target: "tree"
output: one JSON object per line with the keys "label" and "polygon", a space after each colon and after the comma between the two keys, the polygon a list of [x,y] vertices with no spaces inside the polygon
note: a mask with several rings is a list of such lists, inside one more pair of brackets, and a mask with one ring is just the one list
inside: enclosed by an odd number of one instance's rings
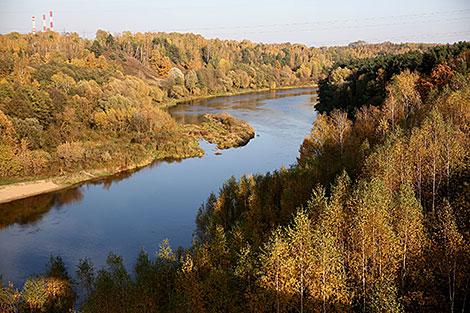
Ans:
{"label": "tree", "polygon": [[68,75],[61,72],[55,74],[51,77],[52,85],[56,88],[62,90],[67,94],[68,93],[76,86],[76,83],[74,79]]}
{"label": "tree", "polygon": [[401,288],[404,289],[409,270],[409,262],[414,260],[416,262],[422,255],[427,244],[427,237],[424,225],[424,219],[421,206],[414,196],[414,191],[409,182],[401,185],[397,196],[393,205],[393,222],[396,232],[398,241],[401,264]]}
{"label": "tree", "polygon": [[[465,308],[465,302],[469,279],[468,275],[470,266],[469,268],[468,260],[470,256],[468,244],[458,229],[455,220],[452,207],[446,201],[438,214],[438,227],[435,236],[435,241],[437,250],[435,255],[438,256],[437,264],[439,269],[446,279],[446,283],[447,287],[450,313],[456,311],[456,304],[461,303],[463,311]],[[464,299],[458,299],[459,294]]]}
{"label": "tree", "polygon": [[425,141],[426,134],[420,129],[413,129],[410,138],[409,142],[411,161],[413,168],[413,180],[415,184],[417,191],[418,195],[418,199],[421,204],[423,203],[423,183],[425,167],[426,147],[425,148],[426,139]]}
{"label": "tree", "polygon": [[14,313],[18,312],[19,303],[20,301],[21,295],[18,291],[14,289],[13,284],[9,283],[6,287],[2,284],[0,287],[0,309],[2,312],[9,313]]}
{"label": "tree", "polygon": [[13,118],[13,122],[16,132],[17,137],[21,140],[23,139],[27,140],[30,148],[33,149],[38,149],[44,146],[45,142],[45,137],[44,128],[36,118],[29,118],[23,119]]}
{"label": "tree", "polygon": [[32,312],[48,312],[55,313],[66,312],[72,309],[74,296],[70,283],[66,280],[55,278],[37,277],[39,278],[30,278],[25,283],[21,295],[24,302],[24,310]]}
{"label": "tree", "polygon": [[93,265],[90,260],[86,259],[80,259],[78,266],[77,264],[76,275],[80,286],[85,292],[86,297],[89,297],[93,289],[95,279],[95,275]]}
{"label": "tree", "polygon": [[286,230],[286,236],[289,249],[289,265],[291,269],[294,281],[293,286],[298,292],[300,300],[300,306],[299,311],[304,313],[304,300],[306,289],[313,276],[314,257],[313,242],[313,234],[311,222],[308,217],[307,213],[300,209],[295,216],[291,225]]}
{"label": "tree", "polygon": [[160,291],[158,287],[160,282],[158,275],[158,270],[155,265],[155,263],[150,260],[148,254],[142,249],[138,256],[134,266],[135,280],[133,281],[135,288],[135,294],[132,299],[135,304],[136,309],[140,311],[153,312],[157,311],[158,305],[158,294]]}
{"label": "tree", "polygon": [[403,308],[398,299],[397,289],[393,281],[383,280],[374,285],[372,289],[368,295],[368,301],[367,312],[381,313],[382,312],[399,313],[403,312]]}
{"label": "tree", "polygon": [[21,295],[23,301],[24,309],[31,312],[58,312],[56,313],[65,312],[71,310],[74,304],[75,296],[70,279],[62,259],[58,256],[55,257],[51,256],[47,266],[45,276],[39,277],[29,278],[24,285]]}
{"label": "tree", "polygon": [[189,70],[185,77],[185,86],[190,92],[194,92],[195,88],[197,87],[198,81],[197,75],[195,71],[193,70]]}
{"label": "tree", "polygon": [[181,70],[175,67],[171,69],[168,74],[169,78],[177,85],[184,85],[184,75]]}
{"label": "tree", "polygon": [[346,113],[336,110],[334,111],[333,111],[331,116],[333,125],[334,125],[335,129],[335,134],[334,134],[338,141],[340,146],[340,151],[341,159],[343,158],[345,139],[347,135],[347,133],[350,129],[352,123],[351,122],[348,118]]}
{"label": "tree", "polygon": [[194,266],[194,263],[191,255],[187,254],[183,262],[177,278],[177,289],[181,292],[183,299],[183,304],[181,305],[180,312],[187,312],[202,313],[206,312],[204,306],[204,302],[202,288],[198,275],[197,270]]}
{"label": "tree", "polygon": [[410,73],[409,69],[403,72],[394,76],[386,88],[387,92],[387,97],[384,103],[384,110],[388,116],[388,120],[390,120],[392,129],[395,129],[395,124],[403,119],[407,119],[410,111],[418,109],[421,105],[421,99],[416,87],[419,77],[419,75],[415,73]]}
{"label": "tree", "polygon": [[161,307],[167,307],[171,304],[174,291],[174,287],[176,271],[176,257],[173,252],[167,239],[164,239],[160,245],[157,255],[157,268],[159,280],[161,284],[159,288],[158,302]]}
{"label": "tree", "polygon": [[441,172],[444,166],[442,157],[442,143],[444,128],[444,122],[441,115],[437,110],[433,110],[423,124],[422,129],[426,137],[424,142],[427,152],[426,172],[431,178],[431,206],[432,212],[435,212],[436,196],[439,182],[438,181],[438,176]]}
{"label": "tree", "polygon": [[359,184],[358,190],[355,193],[353,202],[354,210],[353,225],[350,240],[352,251],[350,267],[358,285],[362,291],[362,300],[363,310],[367,309],[367,296],[370,291],[376,284],[380,284],[386,281],[395,281],[398,262],[397,243],[397,239],[392,227],[392,221],[390,213],[391,197],[389,192],[382,181],[378,180],[372,180],[371,182],[363,181]]}
{"label": "tree", "polygon": [[205,64],[208,64],[210,62],[211,58],[211,52],[209,47],[207,46],[205,46],[201,48],[201,56]]}
{"label": "tree", "polygon": [[122,258],[114,254],[110,253],[106,261],[106,268],[102,269],[97,273],[94,290],[90,296],[83,305],[84,311],[109,313],[113,312],[125,312],[131,302],[130,298],[132,294],[132,288],[131,279],[124,266]]}
{"label": "tree", "polygon": [[314,299],[321,299],[322,303],[322,311],[327,312],[335,308],[339,310],[344,310],[349,305],[349,297],[347,288],[344,258],[345,251],[337,235],[336,219],[341,213],[336,211],[340,207],[333,205],[328,205],[320,215],[319,221],[315,229],[313,238],[314,254],[315,258],[314,265],[314,278],[309,283],[309,291]]}
{"label": "tree", "polygon": [[22,164],[15,154],[14,147],[8,145],[0,144],[0,177],[14,177],[18,175],[22,172],[23,168]]}
{"label": "tree", "polygon": [[0,110],[0,143],[4,143],[10,145],[14,143],[16,135],[15,129],[11,120]]}
{"label": "tree", "polygon": [[325,207],[325,212],[327,209],[328,215],[328,222],[334,236],[336,237],[341,248],[345,252],[348,248],[348,240],[350,228],[351,216],[351,210],[349,206],[350,197],[352,193],[351,179],[349,177],[346,171],[344,171],[337,176],[331,189],[331,195],[329,199],[328,207]]}
{"label": "tree", "polygon": [[285,235],[281,228],[279,228],[274,231],[264,248],[263,253],[260,257],[261,270],[262,274],[260,280],[261,286],[275,291],[275,305],[277,313],[281,312],[281,303],[283,308],[286,305],[283,294],[290,294],[294,288],[292,285],[293,282],[291,278],[293,274],[291,266],[289,262],[289,246],[284,237]]}
{"label": "tree", "polygon": [[76,164],[80,162],[84,158],[85,150],[83,146],[80,142],[67,142],[62,144],[57,147],[57,153],[58,157],[62,160],[63,164],[66,168],[70,168],[71,166]]}

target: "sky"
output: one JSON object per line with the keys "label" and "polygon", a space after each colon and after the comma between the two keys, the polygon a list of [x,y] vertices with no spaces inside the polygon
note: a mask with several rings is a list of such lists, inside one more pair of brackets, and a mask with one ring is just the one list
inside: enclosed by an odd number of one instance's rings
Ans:
{"label": "sky", "polygon": [[114,0],[0,0],[0,34],[16,31],[23,33],[31,32],[31,16],[36,16],[36,28],[41,29],[41,15],[53,9],[55,30],[61,32],[76,32],[85,37],[92,38],[98,28],[114,33],[125,31],[138,32],[188,32],[197,33],[209,38],[248,40],[267,43],[280,42],[302,43],[311,46],[322,46],[343,45],[359,40],[373,43],[386,41],[399,42],[412,42],[447,43],[463,40],[470,40],[470,0],[312,0]]}

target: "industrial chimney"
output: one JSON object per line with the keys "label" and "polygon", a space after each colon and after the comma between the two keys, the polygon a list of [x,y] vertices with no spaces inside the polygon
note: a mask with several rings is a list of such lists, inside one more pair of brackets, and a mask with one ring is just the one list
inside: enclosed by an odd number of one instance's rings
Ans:
{"label": "industrial chimney", "polygon": [[47,15],[43,14],[42,19],[43,32],[46,32],[46,16]]}
{"label": "industrial chimney", "polygon": [[50,27],[50,31],[54,31],[53,20],[53,14],[52,10],[49,11]]}
{"label": "industrial chimney", "polygon": [[34,34],[36,33],[36,29],[35,16],[32,16],[32,20],[31,18],[32,24],[32,33]]}

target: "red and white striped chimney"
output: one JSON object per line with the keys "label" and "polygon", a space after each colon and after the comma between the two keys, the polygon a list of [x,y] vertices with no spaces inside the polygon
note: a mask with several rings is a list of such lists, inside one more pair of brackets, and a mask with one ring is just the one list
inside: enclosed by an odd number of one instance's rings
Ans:
{"label": "red and white striped chimney", "polygon": [[51,9],[49,12],[50,27],[50,31],[54,31],[53,20],[53,13]]}
{"label": "red and white striped chimney", "polygon": [[43,14],[42,19],[43,32],[46,32],[46,16],[47,15]]}
{"label": "red and white striped chimney", "polygon": [[32,16],[32,20],[31,18],[32,24],[32,33],[34,34],[36,33],[36,29],[35,16]]}

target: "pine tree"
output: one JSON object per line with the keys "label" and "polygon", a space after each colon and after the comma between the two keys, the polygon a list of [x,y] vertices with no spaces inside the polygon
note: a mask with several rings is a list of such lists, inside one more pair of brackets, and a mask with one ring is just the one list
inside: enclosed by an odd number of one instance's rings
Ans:
{"label": "pine tree", "polygon": [[206,312],[204,306],[203,293],[197,271],[193,262],[193,257],[189,254],[187,254],[184,259],[181,267],[177,275],[177,279],[176,288],[180,294],[182,298],[180,301],[181,303],[177,310],[180,312],[187,312],[202,313]]}
{"label": "pine tree", "polygon": [[158,305],[161,307],[169,307],[171,304],[173,299],[174,287],[176,271],[176,257],[171,248],[168,239],[164,239],[160,245],[159,250],[157,254],[156,266],[157,272],[157,280],[161,284],[158,289]]}

